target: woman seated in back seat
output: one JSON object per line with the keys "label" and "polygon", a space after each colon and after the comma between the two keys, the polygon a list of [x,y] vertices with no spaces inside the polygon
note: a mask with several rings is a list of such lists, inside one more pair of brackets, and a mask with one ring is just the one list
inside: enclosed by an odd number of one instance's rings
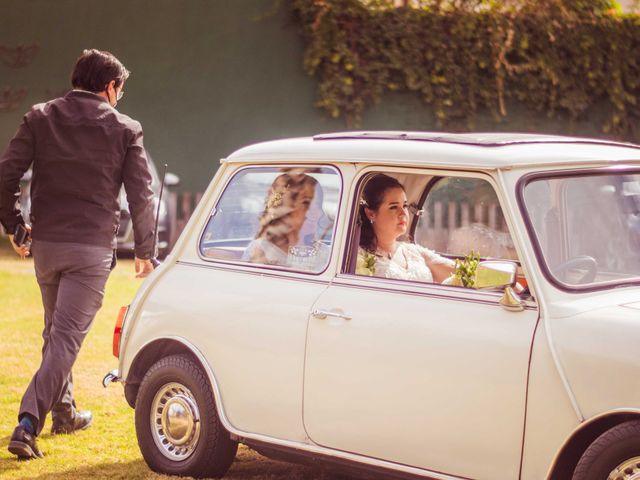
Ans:
{"label": "woman seated in back seat", "polygon": [[[315,178],[300,171],[291,171],[277,176],[270,187],[265,200],[265,208],[260,217],[258,232],[255,238],[247,247],[241,259],[255,263],[283,266],[306,270],[317,270],[323,267],[328,257],[329,248],[316,239],[315,231],[319,221],[316,209],[322,207],[309,208],[314,206],[314,197],[319,196],[321,201],[321,187]],[[312,232],[309,228],[303,229],[308,216],[315,222]]]}

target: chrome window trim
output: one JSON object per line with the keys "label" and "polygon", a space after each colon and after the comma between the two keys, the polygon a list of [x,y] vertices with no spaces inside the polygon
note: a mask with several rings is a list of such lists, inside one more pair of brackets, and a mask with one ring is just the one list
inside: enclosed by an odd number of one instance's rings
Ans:
{"label": "chrome window trim", "polygon": [[[344,273],[339,275],[331,282],[332,286],[376,291],[388,293],[393,293],[446,300],[451,300],[488,305],[500,306],[499,301],[503,295],[503,291],[493,290],[476,290],[464,287],[445,285],[434,283],[418,282],[377,277],[369,277]],[[524,299],[523,304],[526,310],[538,310],[538,306],[535,300]]]}

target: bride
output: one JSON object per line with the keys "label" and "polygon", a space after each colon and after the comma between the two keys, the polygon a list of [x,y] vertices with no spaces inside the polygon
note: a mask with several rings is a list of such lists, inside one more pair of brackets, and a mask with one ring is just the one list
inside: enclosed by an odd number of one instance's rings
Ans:
{"label": "bride", "polygon": [[377,174],[366,183],[360,209],[361,232],[357,263],[356,273],[396,279],[441,283],[453,273],[455,264],[452,260],[439,255],[433,251],[413,243],[397,241],[407,232],[409,215],[406,195],[403,186],[395,179],[385,174]]}

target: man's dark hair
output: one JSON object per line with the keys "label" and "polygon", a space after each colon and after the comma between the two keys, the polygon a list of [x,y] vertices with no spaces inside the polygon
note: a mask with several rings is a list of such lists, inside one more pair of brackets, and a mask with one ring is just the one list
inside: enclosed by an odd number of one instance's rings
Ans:
{"label": "man's dark hair", "polygon": [[74,88],[80,89],[96,93],[103,91],[112,80],[114,80],[116,88],[122,85],[127,79],[130,73],[118,59],[114,55],[109,52],[92,49],[86,49],[82,54],[77,61],[73,71],[71,81]]}

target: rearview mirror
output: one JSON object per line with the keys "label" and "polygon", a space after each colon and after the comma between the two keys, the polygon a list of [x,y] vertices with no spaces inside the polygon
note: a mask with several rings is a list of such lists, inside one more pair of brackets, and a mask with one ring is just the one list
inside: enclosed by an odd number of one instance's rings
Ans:
{"label": "rearview mirror", "polygon": [[493,260],[479,262],[476,270],[474,287],[477,289],[491,289],[504,288],[515,284],[517,272],[517,264],[513,262]]}

